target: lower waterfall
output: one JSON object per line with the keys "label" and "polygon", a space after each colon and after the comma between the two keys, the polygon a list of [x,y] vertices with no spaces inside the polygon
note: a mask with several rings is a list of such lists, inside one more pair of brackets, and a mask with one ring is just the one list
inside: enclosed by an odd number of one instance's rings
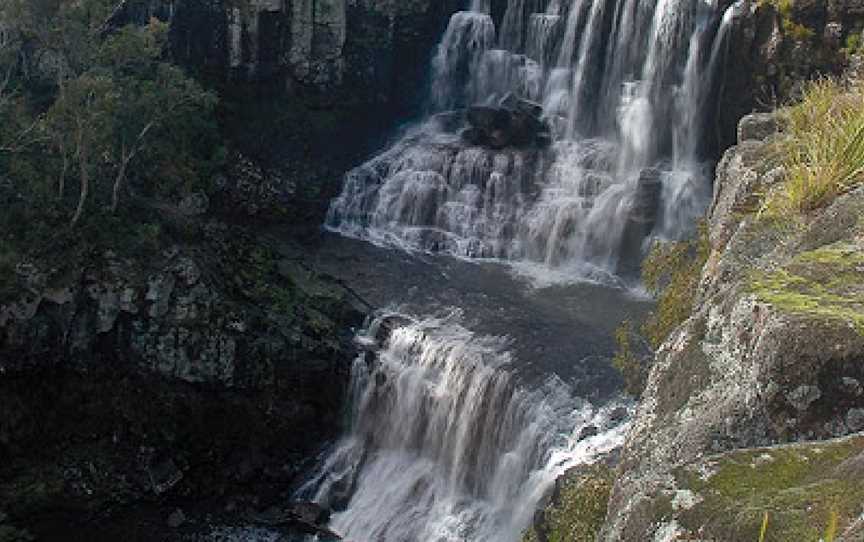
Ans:
{"label": "lower waterfall", "polygon": [[590,463],[621,444],[628,426],[625,404],[610,404],[599,408],[573,395],[565,382],[553,376],[533,387],[522,386],[514,369],[506,338],[476,335],[460,325],[458,311],[441,317],[418,319],[396,314],[381,315],[357,339],[366,350],[353,363],[350,430],[320,465],[318,472],[297,494],[338,510],[329,527],[350,541],[425,542],[470,541],[515,542],[532,519],[538,503],[560,474],[572,466]]}

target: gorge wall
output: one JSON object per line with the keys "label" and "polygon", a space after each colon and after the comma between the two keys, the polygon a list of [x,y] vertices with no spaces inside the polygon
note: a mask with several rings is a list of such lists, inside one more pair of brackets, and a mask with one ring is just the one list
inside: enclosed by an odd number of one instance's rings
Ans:
{"label": "gorge wall", "polygon": [[418,106],[434,44],[452,13],[462,6],[458,0],[435,2],[426,0],[390,1],[356,0],[128,0],[113,18],[116,25],[131,21],[142,23],[152,16],[171,22],[171,35],[175,56],[184,63],[216,76],[259,83],[276,83],[290,93],[313,91],[320,100],[346,105],[385,104],[402,111]]}

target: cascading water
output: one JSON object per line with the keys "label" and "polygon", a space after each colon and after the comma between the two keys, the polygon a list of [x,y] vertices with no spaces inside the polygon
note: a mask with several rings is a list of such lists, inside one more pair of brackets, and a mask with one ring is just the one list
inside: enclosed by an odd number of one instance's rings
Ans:
{"label": "cascading water", "polygon": [[[461,326],[455,314],[443,317],[412,321],[401,315],[396,326],[392,315],[378,318],[360,339],[369,349],[391,328],[376,354],[363,354],[355,361],[352,379],[352,425],[349,433],[323,463],[318,474],[300,490],[299,497],[313,497],[322,504],[345,509],[334,516],[331,527],[350,541],[425,542],[442,541],[515,542],[532,518],[537,504],[553,481],[570,466],[588,463],[621,444],[627,427],[620,405],[597,408],[572,396],[566,384],[553,376],[533,391],[520,385],[513,373],[505,339],[476,336]],[[580,430],[590,425],[600,430],[579,441]]]}
{"label": "cascading water", "polygon": [[[540,267],[553,276],[602,277],[635,275],[647,239],[685,236],[711,196],[702,135],[715,99],[716,74],[721,63],[732,12],[704,0],[510,0],[497,26],[490,0],[473,0],[469,10],[454,14],[434,57],[429,116],[387,150],[347,174],[342,193],[331,206],[326,225],[336,232],[385,245],[517,263],[524,269]],[[574,395],[575,385],[551,374],[543,383],[521,381],[520,363],[506,339],[473,335],[453,317],[421,319],[391,315],[379,318],[358,338],[367,350],[353,363],[350,429],[297,494],[336,510],[330,527],[352,542],[516,541],[531,519],[539,500],[567,467],[591,462],[621,444],[628,425],[616,404],[594,405]],[[552,359],[554,367],[579,363],[571,359]],[[587,439],[578,438],[588,425],[596,428]]]}
{"label": "cascading water", "polygon": [[[729,21],[714,3],[698,0],[511,0],[497,29],[487,1],[474,0],[469,11],[455,13],[434,57],[430,116],[393,147],[347,175],[343,192],[331,205],[327,227],[347,235],[416,249],[445,252],[464,257],[535,262],[583,275],[597,270],[624,274],[638,262],[645,237],[676,238],[688,233],[710,197],[709,165],[703,158],[703,132],[712,108],[713,90]],[[495,106],[514,97],[542,104],[543,122],[551,130],[552,144],[470,144],[459,133],[465,109],[477,105]]]}

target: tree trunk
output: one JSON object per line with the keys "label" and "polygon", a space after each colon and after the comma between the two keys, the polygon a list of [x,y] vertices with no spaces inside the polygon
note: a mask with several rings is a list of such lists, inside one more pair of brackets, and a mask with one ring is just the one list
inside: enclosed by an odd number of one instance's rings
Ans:
{"label": "tree trunk", "polygon": [[89,194],[90,183],[89,172],[88,156],[86,144],[83,144],[79,152],[80,179],[81,187],[78,204],[74,215],[71,222],[71,226],[75,226],[81,218],[86,201]]}
{"label": "tree trunk", "polygon": [[134,152],[127,155],[124,150],[123,154],[118,172],[115,178],[112,195],[111,213],[116,214],[119,204],[120,191],[125,180],[128,166],[134,156]]}
{"label": "tree trunk", "polygon": [[66,177],[68,170],[68,164],[69,160],[66,154],[64,145],[60,145],[60,151],[62,158],[62,168],[58,184],[58,200],[62,201],[65,191],[65,185]]}

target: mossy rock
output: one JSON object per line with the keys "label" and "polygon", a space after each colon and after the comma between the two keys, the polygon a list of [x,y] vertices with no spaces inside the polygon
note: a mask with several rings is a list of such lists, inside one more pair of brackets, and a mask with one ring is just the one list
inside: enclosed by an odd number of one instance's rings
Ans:
{"label": "mossy rock", "polygon": [[858,436],[843,439],[770,448],[735,451],[706,459],[674,471],[678,495],[688,495],[684,505],[679,505],[676,520],[681,527],[705,540],[758,540],[767,516],[766,542],[803,542],[833,539],[858,519],[864,504],[864,437]]}
{"label": "mossy rock", "polygon": [[848,322],[864,336],[864,252],[856,245],[841,242],[799,254],[787,265],[773,272],[760,274],[754,277],[749,286],[761,301],[765,302],[784,312],[830,320]]}
{"label": "mossy rock", "polygon": [[574,469],[565,474],[558,482],[550,503],[535,521],[535,525],[524,534],[523,542],[594,542],[606,516],[607,506],[614,481],[614,471],[603,463],[591,466]]}

